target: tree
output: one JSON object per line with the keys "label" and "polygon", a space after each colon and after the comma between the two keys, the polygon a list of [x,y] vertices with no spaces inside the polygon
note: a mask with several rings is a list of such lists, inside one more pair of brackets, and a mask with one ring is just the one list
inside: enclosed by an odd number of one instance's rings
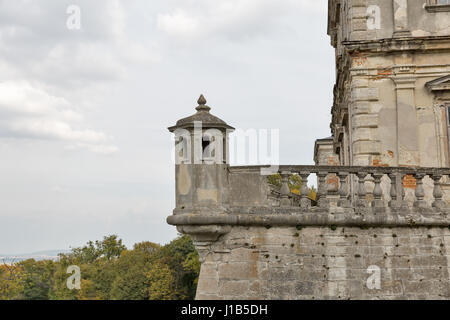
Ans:
{"label": "tree", "polygon": [[[74,248],[69,254],[60,254],[60,260],[56,267],[55,277],[54,294],[50,297],[53,299],[63,299],[67,300],[78,299],[110,299],[111,288],[116,276],[116,271],[114,268],[114,263],[126,249],[122,242],[117,235],[105,236],[102,241],[89,241],[85,246],[78,248]],[[71,290],[67,288],[66,283],[68,275],[66,272],[69,265],[77,265],[81,268],[82,285],[85,284],[89,286],[89,290],[80,294],[77,290]]]}
{"label": "tree", "polygon": [[114,267],[115,271],[115,277],[111,289],[111,299],[122,300],[149,300],[149,289],[150,281],[147,276],[147,274],[151,269],[153,264],[157,259],[156,253],[160,250],[160,246],[150,242],[144,242],[134,245],[134,250],[124,251],[116,262]]}
{"label": "tree", "polygon": [[21,279],[22,273],[22,269],[14,264],[8,264],[4,263],[3,265],[0,265],[0,300],[13,300],[18,298],[20,294],[24,289]]}
{"label": "tree", "polygon": [[[26,260],[12,266],[6,265],[0,266],[0,299],[13,299],[36,300],[50,299],[59,300],[104,300],[109,299],[128,300],[169,299],[194,299],[200,267],[198,255],[190,238],[186,236],[180,236],[167,245],[163,246],[149,242],[143,242],[135,244],[132,250],[127,250],[120,239],[116,235],[104,237],[101,241],[89,241],[85,246],[73,249],[69,254],[59,254],[59,261],[44,261]],[[72,290],[67,287],[68,267],[73,265],[79,266],[81,273],[81,290]]]}
{"label": "tree", "polygon": [[155,262],[152,266],[147,275],[150,285],[148,290],[149,292],[149,300],[174,300],[178,298],[182,293],[178,292],[176,276],[174,271],[170,269],[168,265],[160,262]]}
{"label": "tree", "polygon": [[53,285],[55,267],[54,262],[50,260],[40,261],[36,261],[33,259],[27,259],[29,260],[22,261],[17,264],[22,270],[21,275],[21,281],[23,285],[23,290],[19,296],[20,299],[29,300],[48,300],[50,296]]}
{"label": "tree", "polygon": [[[177,299],[183,300],[184,299],[194,299],[195,295],[199,272],[199,268],[195,268],[195,257],[197,257],[195,248],[191,239],[185,235],[184,236],[180,236],[167,245],[161,248],[159,252],[159,261],[168,265],[168,266],[174,273],[176,285]],[[192,266],[192,268],[187,268],[184,266]]]}
{"label": "tree", "polygon": [[106,258],[109,261],[113,259],[117,259],[120,255],[127,248],[123,244],[121,239],[120,238],[119,240],[117,235],[110,235],[112,236],[104,237],[103,241],[96,241],[96,245],[102,256]]}

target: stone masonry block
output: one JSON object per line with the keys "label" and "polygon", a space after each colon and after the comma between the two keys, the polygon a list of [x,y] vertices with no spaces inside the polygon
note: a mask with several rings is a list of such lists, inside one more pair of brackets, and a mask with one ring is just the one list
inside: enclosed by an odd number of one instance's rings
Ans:
{"label": "stone masonry block", "polygon": [[353,128],[359,128],[363,127],[370,128],[374,128],[378,127],[379,120],[379,116],[376,114],[366,114],[362,115],[354,115],[353,118]]}
{"label": "stone masonry block", "polygon": [[355,155],[358,154],[374,154],[376,155],[381,153],[381,143],[378,141],[358,141],[353,144],[353,151]]}
{"label": "stone masonry block", "polygon": [[256,263],[240,262],[234,262],[230,263],[224,263],[219,266],[219,279],[243,280],[248,280],[257,279],[258,275]]}
{"label": "stone masonry block", "polygon": [[353,141],[362,141],[373,140],[377,140],[378,137],[376,133],[376,130],[372,128],[358,128],[353,131]]}
{"label": "stone masonry block", "polygon": [[379,89],[377,88],[353,88],[351,92],[351,97],[352,101],[377,101],[379,98]]}
{"label": "stone masonry block", "polygon": [[243,281],[225,281],[222,283],[219,291],[220,295],[240,296],[245,293],[249,290],[249,281],[245,280],[241,280]]}

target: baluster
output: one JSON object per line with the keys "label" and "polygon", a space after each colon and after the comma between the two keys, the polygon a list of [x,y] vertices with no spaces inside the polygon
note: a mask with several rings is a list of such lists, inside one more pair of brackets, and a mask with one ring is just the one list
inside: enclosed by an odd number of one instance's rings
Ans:
{"label": "baluster", "polygon": [[407,175],[412,175],[410,174],[403,173],[400,177],[401,178],[400,182],[401,181],[400,185],[401,187],[401,194],[400,203],[402,210],[410,210],[410,205],[408,201],[407,202],[406,193],[405,183],[404,179],[405,179]]}
{"label": "baluster", "polygon": [[407,203],[406,198],[406,194],[404,182],[404,178],[406,177],[406,174],[402,174],[401,177],[401,189],[402,193],[401,195],[401,199],[404,205],[405,204]]}
{"label": "baluster", "polygon": [[364,172],[360,172],[357,174],[358,178],[358,186],[359,184],[358,191],[358,195],[357,206],[360,207],[366,207],[367,205],[366,196],[365,181],[365,177],[366,177],[368,173]]}
{"label": "baluster", "polygon": [[432,204],[433,208],[441,209],[445,207],[446,205],[444,200],[443,202],[443,194],[441,186],[441,182],[442,174],[435,174],[431,175],[432,180],[433,178],[434,184],[433,192],[434,200]]}
{"label": "baluster", "polygon": [[284,171],[280,173],[281,177],[281,187],[280,191],[281,195],[280,206],[287,207],[287,206],[291,206],[290,196],[289,179],[290,173],[285,171]]}
{"label": "baluster", "polygon": [[308,197],[309,193],[308,182],[308,178],[310,174],[309,172],[300,172],[299,175],[301,177],[302,183],[301,190],[301,195],[300,206],[302,209],[306,209],[310,208],[311,204],[310,198],[309,200]]}
{"label": "baluster", "polygon": [[319,182],[317,196],[318,194],[318,207],[327,209],[329,206],[329,202],[327,198],[328,188],[326,180],[328,173],[324,172],[319,172],[317,174]]}
{"label": "baluster", "polygon": [[415,173],[414,176],[416,180],[416,185],[415,194],[416,200],[414,203],[414,207],[418,207],[423,208],[427,207],[427,203],[424,199],[425,194],[423,186],[423,179],[426,175],[422,173]]}
{"label": "baluster", "polygon": [[396,172],[392,172],[388,174],[388,175],[390,179],[391,183],[390,193],[391,199],[389,202],[389,207],[396,209],[400,207],[400,201],[398,201],[397,190],[397,181],[398,173]]}
{"label": "baluster", "polygon": [[380,208],[384,208],[384,202],[382,199],[382,195],[381,180],[384,174],[376,172],[372,174],[372,175],[374,179],[375,186],[373,191],[373,195],[374,199],[372,202],[372,207],[380,209]]}
{"label": "baluster", "polygon": [[338,203],[338,206],[343,207],[345,208],[350,207],[350,203],[348,199],[347,200],[348,192],[348,186],[347,181],[349,174],[348,172],[339,172],[338,174],[340,182],[340,186],[339,191],[340,199]]}

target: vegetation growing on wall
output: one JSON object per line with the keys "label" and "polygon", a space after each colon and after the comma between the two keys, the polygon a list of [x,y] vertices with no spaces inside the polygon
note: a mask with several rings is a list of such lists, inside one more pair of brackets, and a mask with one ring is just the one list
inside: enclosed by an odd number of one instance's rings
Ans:
{"label": "vegetation growing on wall", "polygon": [[[295,194],[300,194],[300,192],[302,185],[302,180],[300,176],[296,174],[293,174],[289,176],[288,183],[290,191]],[[282,179],[280,174],[274,174],[269,176],[268,177],[268,183],[274,186],[281,188]],[[313,200],[316,200],[316,191],[314,187],[315,186],[313,186],[309,188],[308,187],[309,191],[308,197]]]}

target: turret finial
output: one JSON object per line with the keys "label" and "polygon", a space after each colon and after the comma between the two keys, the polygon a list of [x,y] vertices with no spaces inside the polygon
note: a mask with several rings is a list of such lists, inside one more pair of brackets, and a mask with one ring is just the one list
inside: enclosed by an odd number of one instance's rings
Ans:
{"label": "turret finial", "polygon": [[195,109],[198,111],[209,111],[211,108],[206,105],[207,101],[205,98],[203,94],[201,94],[197,102],[198,102],[199,106]]}
{"label": "turret finial", "polygon": [[201,94],[197,102],[198,102],[199,105],[205,105],[207,102],[203,94]]}

